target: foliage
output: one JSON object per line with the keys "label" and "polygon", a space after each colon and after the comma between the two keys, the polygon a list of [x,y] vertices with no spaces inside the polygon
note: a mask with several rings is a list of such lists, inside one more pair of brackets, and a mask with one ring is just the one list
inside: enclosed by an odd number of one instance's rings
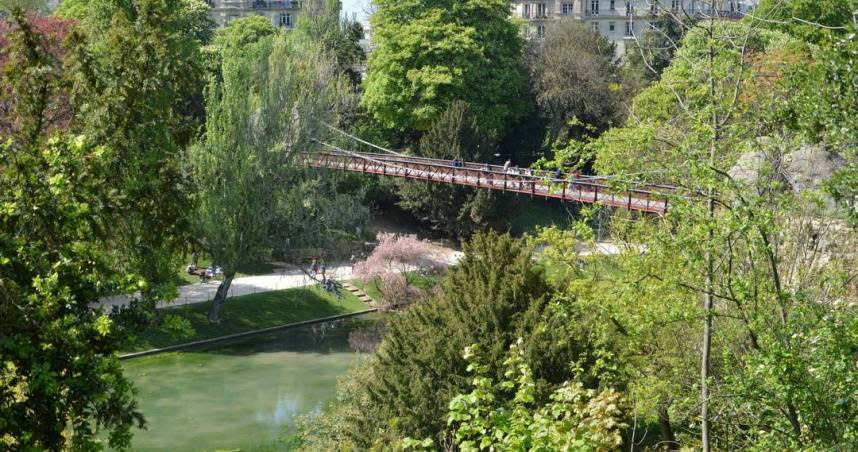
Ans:
{"label": "foliage", "polygon": [[541,406],[536,404],[534,376],[520,349],[522,344],[520,340],[510,347],[509,355],[504,362],[505,369],[504,378],[496,383],[486,375],[487,366],[479,361],[479,347],[466,347],[465,358],[469,363],[469,369],[474,375],[472,392],[455,396],[449,405],[448,424],[454,428],[456,443],[461,451],[492,450],[556,450],[601,451],[616,450],[622,443],[622,435],[624,427],[621,394],[610,388],[601,390],[587,389],[579,381],[567,381],[552,393],[548,403]]}
{"label": "foliage", "polygon": [[377,244],[365,261],[357,263],[354,268],[354,275],[365,283],[372,282],[376,284],[383,299],[378,301],[391,305],[412,301],[419,295],[418,291],[412,284],[417,275],[446,268],[448,265],[438,248],[427,241],[418,239],[415,235],[401,235],[380,232],[377,237]]}
{"label": "foliage", "polygon": [[122,267],[131,272],[142,274],[153,283],[146,296],[165,299],[174,295],[171,288],[176,252],[187,244],[189,233],[187,214],[190,209],[188,182],[180,168],[183,149],[197,134],[202,123],[203,60],[200,48],[211,24],[198,8],[189,8],[195,1],[118,0],[106,2],[64,1],[58,15],[79,19],[81,35],[72,45],[63,70],[73,87],[71,97],[76,113],[72,127],[85,133],[94,143],[104,143],[116,151],[111,173],[114,186],[124,194],[123,214],[113,228],[115,235],[111,242]]}
{"label": "foliage", "polygon": [[858,3],[854,0],[762,0],[755,11],[755,15],[765,19],[771,27],[787,32],[806,42],[818,43],[830,37],[843,31],[841,27],[849,25],[856,26],[854,16]]}
{"label": "foliage", "polygon": [[[801,115],[801,106],[795,105],[795,75],[801,67],[815,68],[815,49],[783,33],[762,29],[751,20],[741,23],[699,22],[685,36],[676,57],[659,80],[634,99],[632,116],[625,127],[611,130],[587,147],[597,155],[596,168],[633,180],[655,180],[679,186],[679,192],[669,198],[672,207],[664,217],[647,219],[620,212],[613,213],[614,238],[625,252],[612,259],[586,261],[581,271],[574,233],[547,232],[543,239],[551,245],[547,255],[567,269],[559,278],[567,297],[577,300],[576,311],[613,346],[627,385],[628,399],[645,424],[658,424],[662,441],[681,447],[772,449],[850,449],[855,443],[850,421],[822,423],[819,419],[855,419],[851,403],[836,402],[854,397],[847,386],[856,373],[847,363],[854,347],[851,330],[855,311],[842,305],[857,297],[851,282],[855,256],[837,251],[850,248],[855,236],[835,220],[819,217],[817,194],[793,192],[783,163],[791,151],[818,138],[802,132],[793,120]],[[739,177],[732,169],[743,154],[757,155],[753,177]],[[822,370],[839,369],[837,376]],[[819,386],[827,378],[831,387]]]}
{"label": "foliage", "polygon": [[322,177],[302,176],[286,193],[279,195],[272,233],[272,241],[287,248],[320,248],[337,252],[346,258],[354,247],[356,242],[366,239],[359,231],[366,231],[371,215],[369,209],[361,203],[365,192],[360,188],[354,190],[333,173]]}
{"label": "foliage", "polygon": [[[587,146],[586,150],[598,155],[594,166],[599,173],[608,174],[622,173],[635,174],[637,180],[656,177],[659,181],[681,184],[686,173],[669,182],[664,175],[666,170],[685,163],[689,157],[696,159],[708,157],[708,148],[695,145],[711,136],[708,126],[702,128],[697,125],[706,123],[713,112],[724,118],[719,137],[721,144],[716,159],[722,171],[729,170],[741,154],[741,142],[749,143],[758,137],[783,133],[783,118],[792,114],[785,100],[794,90],[788,83],[788,75],[796,65],[809,59],[806,46],[779,32],[754,28],[749,31],[743,23],[713,22],[691,29],[685,36],[671,66],[664,71],[660,80],[644,90],[633,99],[629,119],[624,127],[612,129]],[[722,45],[738,34],[746,38],[734,46]],[[709,95],[708,74],[712,74],[714,98]],[[710,62],[707,50],[708,43],[713,43],[713,55]],[[659,173],[639,176],[640,172]]]}
{"label": "foliage", "polygon": [[620,120],[622,116],[618,70],[612,62],[616,47],[589,26],[575,21],[563,21],[551,25],[544,40],[535,40],[530,43],[525,59],[525,63],[540,113],[548,122],[549,132],[548,142],[553,143],[559,138],[563,142],[569,134],[577,136],[587,131],[582,127],[566,128],[569,119],[574,118],[599,130],[603,130]]}
{"label": "foliage", "polygon": [[483,130],[501,132],[508,123],[523,115],[525,106],[522,101],[523,79],[519,61],[522,50],[522,41],[517,26],[511,21],[508,2],[500,0],[435,0],[428,2],[413,0],[380,0],[374,3],[376,10],[371,19],[375,47],[369,58],[369,71],[365,83],[365,93],[362,102],[372,117],[385,127],[398,130],[427,131],[438,117],[457,99],[470,105]]}
{"label": "foliage", "polygon": [[259,42],[268,37],[278,35],[280,32],[271,22],[268,18],[260,15],[251,15],[235,21],[230,22],[229,26],[219,30],[214,40],[214,45],[218,48],[221,53],[232,52],[240,52],[245,46],[249,46]]}
{"label": "foliage", "polygon": [[[14,24],[6,30],[3,52],[7,62],[2,78],[4,106],[14,106],[14,128],[3,136],[0,182],[3,200],[0,267],[2,302],[0,353],[3,366],[0,433],[5,446],[14,449],[97,449],[104,430],[112,448],[128,448],[131,427],[144,423],[133,402],[131,384],[123,378],[115,352],[125,332],[120,322],[132,318],[145,321],[149,316],[134,308],[111,318],[88,307],[102,296],[118,292],[142,292],[147,307],[170,294],[171,260],[183,236],[181,211],[187,200],[179,188],[177,144],[182,128],[175,112],[175,95],[193,75],[194,42],[185,42],[171,29],[170,10],[163,2],[140,1],[144,15],[133,22],[121,16],[97,34],[83,28],[66,28],[68,21],[38,18],[13,11]],[[68,136],[66,131],[87,132],[87,138]]]}
{"label": "foliage", "polygon": [[[449,402],[456,395],[468,390],[467,365],[460,352],[468,345],[481,344],[487,366],[487,375],[499,380],[503,375],[503,357],[515,338],[522,337],[525,360],[533,369],[538,402],[546,402],[553,388],[571,377],[570,362],[578,362],[585,368],[591,368],[590,338],[575,327],[574,319],[549,304],[550,290],[540,270],[533,266],[531,252],[521,242],[504,235],[489,233],[476,235],[465,247],[465,255],[458,265],[448,273],[435,297],[415,305],[390,320],[386,335],[373,357],[370,372],[352,386],[351,400],[360,405],[336,405],[330,415],[342,420],[336,440],[354,444],[359,450],[382,444],[391,444],[406,437],[432,439],[437,446],[449,440],[444,420]],[[594,385],[594,377],[588,377],[585,384]],[[360,416],[346,415],[360,411]]]}
{"label": "foliage", "polygon": [[363,28],[361,24],[345,18],[341,19],[339,2],[328,2],[321,8],[315,8],[311,6],[302,10],[295,32],[304,33],[308,36],[321,42],[324,49],[332,55],[340,72],[348,76],[354,86],[358,86],[362,78],[357,67],[365,62],[366,56],[359,42],[364,36]]}
{"label": "foliage", "polygon": [[[497,203],[497,196],[487,190],[475,190],[471,188],[411,180],[397,181],[397,193],[400,198],[398,204],[421,220],[453,237],[466,238],[492,221],[496,215]],[[479,128],[475,114],[466,104],[456,101],[437,120],[421,139],[417,154],[422,157],[441,159],[457,159],[474,162],[486,162],[492,160],[495,147],[492,139]]]}
{"label": "foliage", "polygon": [[[19,16],[10,21],[0,19],[0,68],[4,72],[3,78],[6,82],[0,90],[0,134],[5,137],[14,137],[15,141],[32,143],[44,135],[48,135],[58,130],[67,130],[73,111],[69,103],[69,83],[62,75],[63,60],[67,50],[62,44],[70,32],[73,25],[72,21],[29,14],[25,17]],[[25,73],[13,73],[18,70]]]}
{"label": "foliage", "polygon": [[635,39],[632,46],[625,53],[622,64],[624,77],[628,80],[643,84],[647,84],[658,80],[661,74],[670,64],[679,46],[687,28],[692,24],[685,24],[668,14],[661,14],[654,20],[639,39]]}
{"label": "foliage", "polygon": [[793,84],[798,87],[789,104],[795,112],[795,126],[811,141],[818,141],[826,144],[830,152],[836,153],[845,158],[848,165],[840,170],[828,183],[828,191],[842,205],[853,224],[858,224],[858,211],[855,206],[858,199],[858,186],[855,182],[858,177],[858,119],[852,112],[858,109],[858,73],[855,69],[855,56],[858,51],[858,32],[853,24],[844,34],[833,36],[820,46],[815,56],[816,64],[800,66],[794,75]]}
{"label": "foliage", "polygon": [[[269,256],[273,246],[273,225],[301,219],[284,217],[277,212],[281,202],[291,199],[294,206],[305,205],[302,198],[288,196],[289,187],[300,184],[299,173],[290,163],[293,154],[307,149],[318,132],[318,120],[336,122],[331,119],[345,102],[348,92],[332,61],[319,44],[300,34],[269,35],[256,17],[234,21],[218,39],[222,52],[221,77],[213,79],[208,89],[207,123],[205,140],[191,149],[190,160],[198,205],[195,222],[204,249],[223,270],[225,277],[212,304],[210,319],[215,322],[237,268]],[[260,38],[255,42],[245,42],[255,37]]]}
{"label": "foliage", "polygon": [[98,448],[100,431],[105,431],[111,447],[122,449],[129,446],[131,426],[143,426],[143,420],[132,397],[132,386],[123,376],[115,351],[120,338],[112,320],[102,312],[90,309],[88,305],[116,286],[131,290],[145,287],[145,281],[136,276],[117,273],[103,245],[116,218],[114,207],[118,200],[109,178],[112,149],[91,146],[83,137],[58,137],[42,146],[24,147],[8,142],[0,146],[0,265],[0,433],[0,444],[9,449],[69,449],[86,450]]}

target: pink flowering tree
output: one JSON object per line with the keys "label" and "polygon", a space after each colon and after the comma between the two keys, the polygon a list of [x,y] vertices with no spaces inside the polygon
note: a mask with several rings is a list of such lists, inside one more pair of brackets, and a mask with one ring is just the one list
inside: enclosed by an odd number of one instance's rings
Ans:
{"label": "pink flowering tree", "polygon": [[420,296],[421,292],[413,285],[413,281],[418,275],[445,269],[448,265],[441,248],[432,244],[427,241],[418,239],[415,235],[401,235],[390,233],[378,233],[377,239],[378,244],[366,260],[355,265],[355,276],[363,282],[376,284],[384,299],[379,301],[386,304],[394,304],[411,301]]}

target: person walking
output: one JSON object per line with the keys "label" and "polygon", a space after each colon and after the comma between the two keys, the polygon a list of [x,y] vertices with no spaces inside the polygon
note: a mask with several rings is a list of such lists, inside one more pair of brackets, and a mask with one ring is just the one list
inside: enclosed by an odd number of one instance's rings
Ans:
{"label": "person walking", "polygon": [[326,281],[326,265],[324,261],[323,260],[320,266],[320,269],[322,277],[322,282]]}

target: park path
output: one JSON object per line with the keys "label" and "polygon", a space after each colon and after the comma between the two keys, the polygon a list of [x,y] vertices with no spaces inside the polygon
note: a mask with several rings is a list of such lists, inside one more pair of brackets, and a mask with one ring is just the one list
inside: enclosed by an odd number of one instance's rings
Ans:
{"label": "park path", "polygon": [[[245,295],[307,286],[316,283],[298,268],[294,267],[284,268],[277,272],[269,274],[234,278],[229,291],[228,298]],[[179,296],[171,302],[158,302],[158,308],[210,301],[214,297],[221,280],[212,280],[207,283],[198,283],[178,287]],[[98,303],[94,303],[92,307],[103,307],[108,311],[114,306],[127,305],[132,299],[131,295],[118,295],[104,298]],[[350,265],[339,265],[328,268],[326,274],[336,280],[341,281],[351,278],[352,271]]]}

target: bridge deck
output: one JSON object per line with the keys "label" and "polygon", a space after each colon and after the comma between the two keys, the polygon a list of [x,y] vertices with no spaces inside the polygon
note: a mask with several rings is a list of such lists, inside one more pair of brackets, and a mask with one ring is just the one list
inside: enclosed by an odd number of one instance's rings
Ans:
{"label": "bridge deck", "polygon": [[469,162],[454,166],[454,161],[415,157],[368,153],[331,152],[302,153],[303,163],[311,167],[380,175],[527,194],[573,202],[596,204],[650,213],[664,214],[668,206],[667,198],[672,188],[667,186],[649,186],[645,189],[633,189],[625,191],[615,191],[609,186],[592,177],[574,175],[564,179],[554,178],[552,172],[527,169],[511,168],[504,170],[503,166]]}

